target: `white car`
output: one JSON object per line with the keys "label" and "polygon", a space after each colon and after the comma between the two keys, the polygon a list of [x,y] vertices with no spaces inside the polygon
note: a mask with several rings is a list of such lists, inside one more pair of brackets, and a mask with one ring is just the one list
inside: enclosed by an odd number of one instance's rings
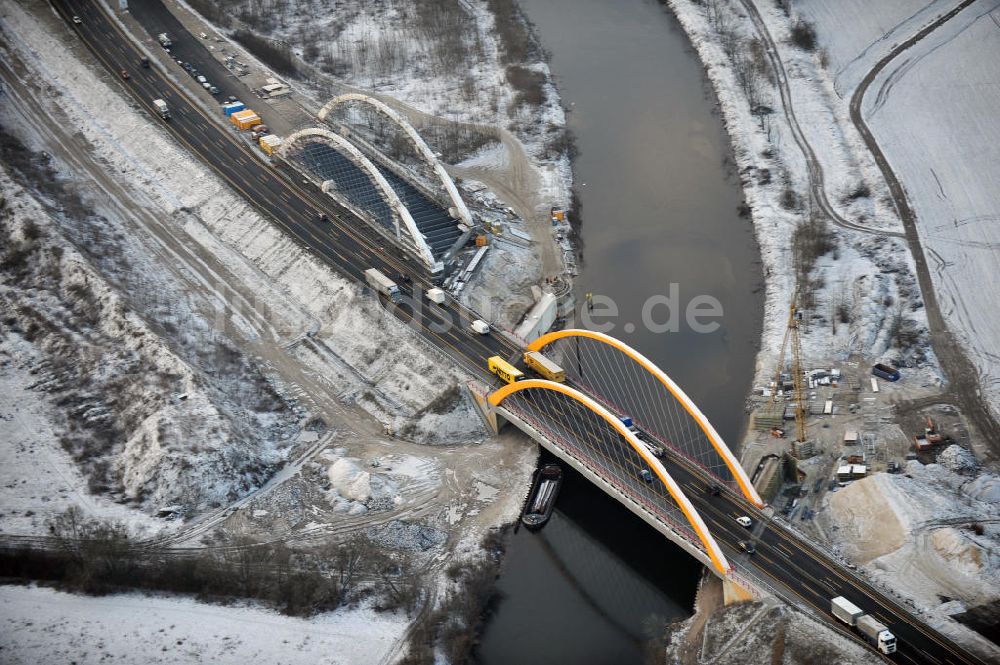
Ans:
{"label": "white car", "polygon": [[484,335],[490,333],[490,328],[489,324],[484,321],[477,319],[472,322],[470,326],[472,330],[479,334]]}
{"label": "white car", "polygon": [[750,517],[746,516],[741,516],[736,518],[737,523],[744,527],[749,528],[752,526],[752,521]]}
{"label": "white car", "polygon": [[74,15],[72,18],[72,22],[77,25],[82,24],[82,19],[78,16]]}
{"label": "white car", "polygon": [[206,77],[202,75],[198,75],[196,78],[197,82],[201,83],[203,84],[207,82],[207,78]]}

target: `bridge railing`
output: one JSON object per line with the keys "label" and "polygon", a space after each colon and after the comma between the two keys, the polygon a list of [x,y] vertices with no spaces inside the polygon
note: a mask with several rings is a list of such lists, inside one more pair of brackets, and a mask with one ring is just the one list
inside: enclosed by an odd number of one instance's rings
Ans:
{"label": "bridge railing", "polygon": [[[598,472],[605,467],[591,455],[571,444],[560,434],[548,427],[538,419],[512,404],[505,402],[501,407],[532,427],[562,449],[573,458],[593,471]],[[610,478],[605,476],[604,480],[662,523],[695,548],[703,551],[704,547],[698,539],[693,537],[690,527],[662,511],[659,506],[651,505],[619,479],[612,474]]]}

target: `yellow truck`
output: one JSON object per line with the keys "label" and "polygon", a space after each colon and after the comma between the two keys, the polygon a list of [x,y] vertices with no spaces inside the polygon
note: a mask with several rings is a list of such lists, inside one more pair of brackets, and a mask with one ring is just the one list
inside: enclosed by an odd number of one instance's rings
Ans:
{"label": "yellow truck", "polygon": [[499,356],[493,356],[488,359],[488,367],[490,371],[508,383],[514,383],[523,379],[525,374]]}
{"label": "yellow truck", "polygon": [[526,352],[524,355],[524,361],[527,366],[544,378],[556,382],[561,382],[565,381],[565,374],[564,370],[539,352]]}

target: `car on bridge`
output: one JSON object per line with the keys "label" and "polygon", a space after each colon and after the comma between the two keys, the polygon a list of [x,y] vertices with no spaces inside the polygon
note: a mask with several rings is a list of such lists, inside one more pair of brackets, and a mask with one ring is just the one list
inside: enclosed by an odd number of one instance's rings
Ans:
{"label": "car on bridge", "polygon": [[752,521],[750,517],[746,516],[741,516],[736,518],[736,521],[742,526],[749,528],[752,526]]}
{"label": "car on bridge", "polygon": [[740,549],[748,554],[754,554],[756,550],[754,545],[751,541],[743,540],[738,543]]}
{"label": "car on bridge", "polygon": [[82,24],[82,20],[79,16],[73,15],[72,20],[73,24],[79,25]]}

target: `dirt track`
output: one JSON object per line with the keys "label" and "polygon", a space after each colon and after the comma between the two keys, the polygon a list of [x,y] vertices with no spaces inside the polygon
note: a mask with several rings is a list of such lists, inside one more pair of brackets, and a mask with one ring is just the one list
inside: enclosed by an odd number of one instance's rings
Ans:
{"label": "dirt track", "polygon": [[1000,427],[981,395],[977,370],[953,335],[948,329],[941,312],[930,273],[917,230],[915,214],[909,204],[903,187],[864,120],[861,108],[866,93],[871,84],[891,61],[929,35],[976,0],[963,0],[960,4],[894,48],[869,71],[851,97],[850,116],[874,158],[888,185],[895,205],[904,226],[904,235],[914,259],[918,281],[924,300],[933,347],[949,384],[948,389],[979,435],[978,439],[986,444],[976,452],[986,452],[989,457],[986,461],[996,461],[1000,456]]}
{"label": "dirt track", "polygon": [[818,206],[837,225],[850,230],[905,238],[915,261],[917,279],[923,296],[933,347],[949,385],[948,390],[953,396],[938,400],[956,403],[967,416],[984,444],[976,451],[992,462],[1000,458],[1000,427],[981,396],[977,370],[947,327],[941,312],[917,230],[915,215],[907,200],[905,191],[865,122],[861,110],[863,99],[870,85],[890,62],[958,14],[976,0],[965,0],[911,37],[896,46],[869,71],[851,97],[850,116],[875,160],[889,188],[893,201],[904,227],[903,233],[881,231],[858,225],[842,218],[829,203],[826,197],[822,168],[799,126],[793,110],[786,74],[775,44],[752,0],[741,0],[765,45],[768,58],[775,73],[785,115],[808,166],[811,193]]}
{"label": "dirt track", "polygon": [[775,76],[784,114],[788,122],[795,141],[802,153],[807,165],[811,195],[816,204],[833,223],[845,229],[871,234],[885,236],[902,237],[903,233],[872,228],[847,220],[836,211],[827,198],[823,169],[816,155],[800,127],[795,114],[787,74],[772,37],[752,0],[741,0],[741,3],[748,13],[756,31],[764,43],[767,56]]}

